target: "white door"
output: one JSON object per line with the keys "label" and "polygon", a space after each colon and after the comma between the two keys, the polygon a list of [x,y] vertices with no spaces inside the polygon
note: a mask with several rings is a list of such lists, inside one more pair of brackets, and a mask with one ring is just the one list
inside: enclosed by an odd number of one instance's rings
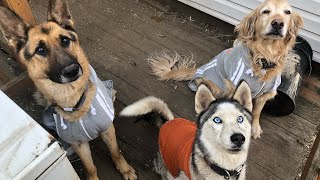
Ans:
{"label": "white door", "polygon": [[[197,9],[227,22],[236,26],[242,18],[246,15],[253,9],[259,5],[264,0],[178,0]],[[313,60],[320,63],[320,0],[289,0],[289,1],[296,11],[303,17],[305,22],[304,27],[300,32],[300,35],[306,39],[310,44],[313,50],[314,54]]]}

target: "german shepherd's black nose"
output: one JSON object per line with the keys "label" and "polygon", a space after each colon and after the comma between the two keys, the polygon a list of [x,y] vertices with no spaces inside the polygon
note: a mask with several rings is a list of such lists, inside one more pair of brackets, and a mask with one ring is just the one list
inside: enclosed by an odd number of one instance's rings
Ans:
{"label": "german shepherd's black nose", "polygon": [[232,144],[233,142],[236,146],[237,144],[237,147],[241,147],[241,145],[245,142],[245,138],[242,134],[238,133],[234,134],[231,136],[231,138]]}
{"label": "german shepherd's black nose", "polygon": [[74,63],[65,67],[61,70],[61,75],[63,78],[65,83],[71,82],[76,80],[77,79],[81,76],[82,72],[80,65],[78,63]]}
{"label": "german shepherd's black nose", "polygon": [[272,21],[271,24],[274,29],[279,30],[283,28],[284,24],[283,20],[277,19],[276,19]]}

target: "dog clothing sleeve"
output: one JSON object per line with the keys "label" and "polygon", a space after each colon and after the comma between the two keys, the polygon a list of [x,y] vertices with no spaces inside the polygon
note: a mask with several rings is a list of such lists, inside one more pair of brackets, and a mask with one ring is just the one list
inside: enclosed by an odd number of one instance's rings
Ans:
{"label": "dog clothing sleeve", "polygon": [[178,119],[171,120],[167,122],[160,128],[159,137],[159,146],[160,152],[166,167],[174,177],[178,176],[180,171],[183,171],[189,179],[191,179],[190,166],[190,160],[197,129],[196,124],[188,120],[180,118],[176,118]]}
{"label": "dog clothing sleeve", "polygon": [[241,80],[245,80],[249,85],[253,97],[255,97],[269,91],[274,90],[280,85],[281,80],[280,76],[274,78],[266,82],[259,81],[259,77],[255,76],[253,72],[250,57],[249,51],[242,43],[232,48],[225,50],[219,54],[215,57],[208,63],[200,67],[196,72],[193,78],[189,83],[189,88],[193,91],[197,90],[194,80],[198,78],[203,77],[210,80],[216,84],[221,90],[226,91],[227,87],[225,86],[224,79],[230,80],[236,87]]}
{"label": "dog clothing sleeve", "polygon": [[[112,124],[114,117],[114,109],[112,99],[112,95],[113,83],[111,80],[102,82],[97,76],[95,72],[91,66],[90,67],[91,74],[90,79],[96,86],[95,96],[92,101],[91,106],[87,114],[76,122],[69,122],[68,120],[64,119],[58,114],[53,113],[52,116],[46,115],[46,117],[51,117],[44,119],[44,122],[52,128],[52,125],[55,125],[56,130],[60,138],[69,143],[73,143],[79,141],[89,141],[94,139],[100,135],[100,133],[108,129]],[[64,108],[67,109],[73,109],[71,108]]]}

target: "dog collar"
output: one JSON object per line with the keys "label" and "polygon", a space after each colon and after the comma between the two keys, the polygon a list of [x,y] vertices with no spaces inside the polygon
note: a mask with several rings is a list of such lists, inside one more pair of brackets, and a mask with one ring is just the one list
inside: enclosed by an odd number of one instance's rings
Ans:
{"label": "dog collar", "polygon": [[86,96],[88,89],[88,85],[86,85],[86,88],[82,94],[79,100],[76,105],[71,109],[75,110],[78,109],[84,102],[86,98]]}
{"label": "dog collar", "polygon": [[276,63],[267,61],[265,58],[262,58],[258,60],[257,65],[258,63],[261,67],[261,69],[266,70],[272,68],[273,68],[278,65]]}
{"label": "dog collar", "polygon": [[78,109],[82,106],[86,99],[86,94],[88,93],[86,93],[88,89],[88,85],[87,84],[86,88],[82,94],[79,100],[76,105],[72,108],[61,108],[65,111],[70,111],[68,112],[73,111],[74,111]]}
{"label": "dog collar", "polygon": [[[82,106],[86,99],[86,95],[88,90],[88,85],[86,85],[86,89],[84,91],[76,104],[73,108],[68,108],[70,107],[65,108],[59,107],[65,111],[70,112],[74,111],[78,109]],[[52,110],[55,114],[56,113],[54,109],[54,107],[59,106],[55,103],[53,104],[52,104],[46,109],[51,109],[51,112]]]}
{"label": "dog collar", "polygon": [[229,179],[232,177],[236,177],[236,179],[238,179],[243,168],[244,164],[240,165],[239,167],[234,170],[227,170],[218,166],[217,164],[213,163],[212,163],[207,159],[209,158],[205,158],[206,161],[209,165],[212,170],[216,173],[228,180]]}

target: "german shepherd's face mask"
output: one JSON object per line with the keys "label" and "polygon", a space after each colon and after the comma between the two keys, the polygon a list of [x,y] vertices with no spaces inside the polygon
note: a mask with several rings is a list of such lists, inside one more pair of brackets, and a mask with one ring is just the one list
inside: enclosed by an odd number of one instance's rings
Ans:
{"label": "german shepherd's face mask", "polygon": [[21,62],[25,65],[32,80],[36,81],[42,79],[48,79],[56,83],[62,84],[75,82],[84,74],[85,68],[88,68],[88,63],[81,50],[79,43],[78,37],[73,28],[73,22],[66,3],[60,0],[51,0],[49,3],[48,18],[47,22],[32,27],[22,21],[20,17],[4,7],[0,7],[0,26],[5,38],[10,46],[16,51]]}
{"label": "german shepherd's face mask", "polygon": [[23,22],[20,17],[13,12],[4,7],[0,7],[0,24],[1,30],[10,47],[14,50],[20,60],[26,67],[29,75],[40,92],[49,102],[59,104],[62,106],[71,106],[75,104],[83,92],[88,82],[90,72],[89,63],[79,43],[78,37],[74,30],[73,20],[67,6],[66,2],[62,0],[49,0],[48,21],[35,26],[31,26]]}

